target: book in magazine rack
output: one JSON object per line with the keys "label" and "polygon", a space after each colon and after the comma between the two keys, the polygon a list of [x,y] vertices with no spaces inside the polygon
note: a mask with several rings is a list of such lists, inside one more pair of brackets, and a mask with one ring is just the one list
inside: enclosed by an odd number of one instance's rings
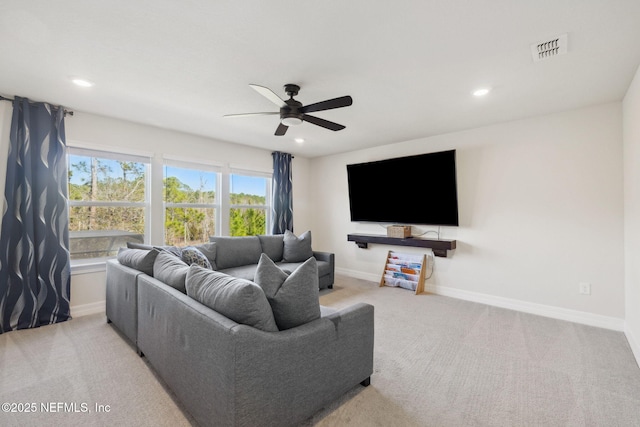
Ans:
{"label": "book in magazine rack", "polygon": [[415,255],[403,254],[392,251],[388,251],[385,267],[380,283],[380,287],[384,286],[399,287],[414,291],[416,295],[424,292],[425,270],[427,259],[426,254],[420,255]]}

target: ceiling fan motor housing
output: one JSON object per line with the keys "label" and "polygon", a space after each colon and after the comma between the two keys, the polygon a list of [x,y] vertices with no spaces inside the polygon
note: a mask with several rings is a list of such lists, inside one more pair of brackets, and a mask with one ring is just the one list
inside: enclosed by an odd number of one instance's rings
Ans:
{"label": "ceiling fan motor housing", "polygon": [[[303,114],[300,110],[302,107],[302,103],[291,98],[285,101],[287,105],[280,109],[280,113],[281,123],[287,126],[293,126],[301,124],[303,121]],[[297,90],[299,90],[299,87],[295,85],[287,85],[284,87],[288,90],[287,92],[290,96],[294,96],[289,90],[289,86],[294,86],[298,88],[295,93],[297,94]]]}

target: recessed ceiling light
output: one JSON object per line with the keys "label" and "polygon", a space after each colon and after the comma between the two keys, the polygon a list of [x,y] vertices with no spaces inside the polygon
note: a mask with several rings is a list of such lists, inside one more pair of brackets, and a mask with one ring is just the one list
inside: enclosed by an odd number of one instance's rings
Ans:
{"label": "recessed ceiling light", "polygon": [[473,95],[477,97],[481,97],[487,95],[490,91],[490,89],[486,88],[480,88],[482,89],[478,89],[473,92]]}
{"label": "recessed ceiling light", "polygon": [[296,138],[293,140],[297,143],[301,144],[305,142],[306,141],[302,138]]}
{"label": "recessed ceiling light", "polygon": [[86,88],[94,86],[94,83],[84,79],[75,78],[71,80],[75,85]]}

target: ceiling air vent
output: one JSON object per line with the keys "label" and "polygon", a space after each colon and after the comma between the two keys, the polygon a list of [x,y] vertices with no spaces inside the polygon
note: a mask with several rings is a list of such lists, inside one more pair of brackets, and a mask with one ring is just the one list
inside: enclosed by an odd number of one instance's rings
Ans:
{"label": "ceiling air vent", "polygon": [[536,62],[567,53],[567,35],[566,33],[557,37],[531,45],[531,51],[534,63]]}

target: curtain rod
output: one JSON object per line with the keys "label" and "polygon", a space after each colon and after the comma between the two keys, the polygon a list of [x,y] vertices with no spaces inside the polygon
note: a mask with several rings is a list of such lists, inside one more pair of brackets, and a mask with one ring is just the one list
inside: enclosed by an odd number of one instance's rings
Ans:
{"label": "curtain rod", "polygon": [[[65,116],[69,115],[72,116],[74,115],[74,111],[65,109],[62,107],[58,106],[58,108],[63,108],[63,111]],[[0,101],[9,101],[13,102],[14,100],[15,99],[5,97],[1,95],[0,96]],[[31,103],[35,103],[36,102],[30,101]]]}
{"label": "curtain rod", "polygon": [[[272,155],[278,152],[279,151],[275,151],[271,153]],[[293,159],[296,157],[292,155],[291,154],[291,158]],[[286,154],[290,154],[288,153],[283,153]]]}

